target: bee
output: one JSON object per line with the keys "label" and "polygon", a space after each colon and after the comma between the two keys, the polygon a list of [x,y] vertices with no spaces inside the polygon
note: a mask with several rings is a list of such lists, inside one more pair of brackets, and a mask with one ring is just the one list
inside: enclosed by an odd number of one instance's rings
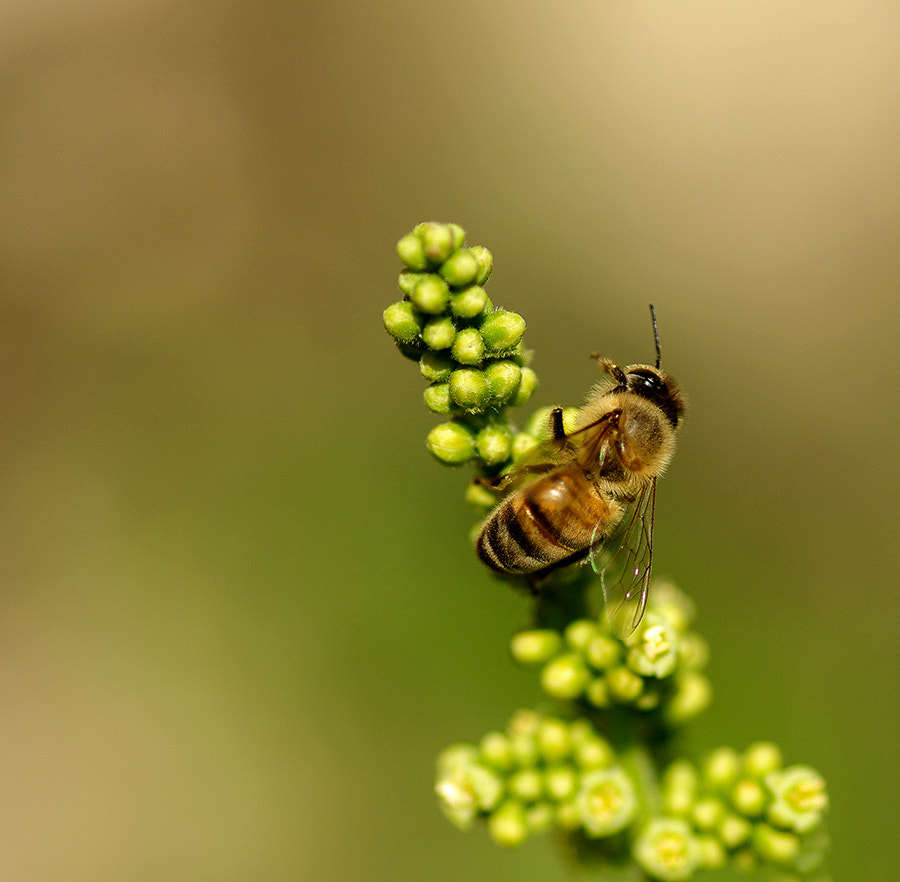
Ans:
{"label": "bee", "polygon": [[571,431],[565,432],[561,407],[554,408],[550,416],[550,440],[542,445],[534,461],[524,463],[494,484],[504,496],[482,525],[476,540],[476,552],[481,561],[499,574],[530,577],[532,586],[553,570],[588,558],[600,577],[607,613],[625,635],[636,629],[645,611],[652,566],[656,483],[673,456],[676,431],[683,419],[685,400],[675,381],[660,369],[660,347],[655,310],[650,306],[656,352],[656,367],[640,364],[622,367],[596,353],[591,355],[611,378],[591,389]]}

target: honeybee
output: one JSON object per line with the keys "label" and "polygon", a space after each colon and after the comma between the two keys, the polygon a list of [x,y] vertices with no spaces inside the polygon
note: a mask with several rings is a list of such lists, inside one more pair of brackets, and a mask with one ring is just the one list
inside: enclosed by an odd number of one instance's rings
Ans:
{"label": "honeybee", "polygon": [[570,433],[564,430],[561,408],[554,408],[550,416],[550,440],[541,447],[535,461],[520,466],[494,485],[506,495],[482,524],[475,545],[481,562],[500,574],[532,576],[532,584],[553,570],[588,558],[600,577],[608,615],[623,635],[635,630],[644,613],[651,576],[656,483],[673,456],[676,431],[683,418],[685,401],[675,381],[660,369],[660,347],[655,311],[650,305],[656,351],[656,367],[640,364],[622,367],[596,353],[591,355],[611,378],[592,389]]}

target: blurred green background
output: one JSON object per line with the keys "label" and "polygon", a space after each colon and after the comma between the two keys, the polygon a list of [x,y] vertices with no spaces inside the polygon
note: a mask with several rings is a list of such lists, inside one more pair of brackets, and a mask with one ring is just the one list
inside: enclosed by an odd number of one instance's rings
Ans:
{"label": "blurred green background", "polygon": [[421,219],[456,221],[495,254],[491,299],[524,314],[541,384],[533,404],[579,404],[598,374],[592,350],[624,362],[652,359],[647,302],[658,309],[665,367],[684,385],[691,405],[677,456],[658,493],[656,565],[697,599],[717,698],[687,739],[692,752],[772,738],[790,761],[814,764],[830,782],[834,878],[877,880],[894,876],[900,848],[891,824],[898,790],[898,365],[900,321],[900,11],[892,4],[409,3],[40,2],[7,2],[0,11],[0,270],[2,425],[0,484],[0,877],[18,880],[564,880],[573,873],[543,839],[504,854],[479,830],[463,836],[442,818],[431,790],[434,756],[451,741],[475,739],[539,698],[534,678],[507,660],[507,635],[528,619],[525,602],[487,577],[467,546],[466,474],[430,462],[423,439],[434,420],[421,403],[422,380],[381,329],[381,309],[397,297],[395,241]]}

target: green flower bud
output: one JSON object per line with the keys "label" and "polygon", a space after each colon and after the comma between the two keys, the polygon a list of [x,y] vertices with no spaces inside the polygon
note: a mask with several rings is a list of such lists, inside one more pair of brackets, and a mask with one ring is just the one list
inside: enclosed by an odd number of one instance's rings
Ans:
{"label": "green flower bud", "polygon": [[525,432],[519,432],[513,440],[512,451],[512,458],[515,463],[520,463],[532,456],[539,446],[539,442],[531,435]]}
{"label": "green flower bud", "polygon": [[749,746],[745,751],[743,757],[743,769],[745,773],[751,776],[760,778],[780,769],[782,764],[782,755],[780,749],[774,744],[770,742],[757,742]]}
{"label": "green flower bud", "polygon": [[472,319],[482,314],[487,306],[488,302],[487,294],[481,286],[473,285],[451,295],[450,302],[451,313],[459,318],[464,319]]}
{"label": "green flower bud", "polygon": [[544,832],[552,826],[555,818],[555,813],[551,804],[546,801],[541,801],[526,808],[526,823],[528,828],[531,833],[539,833]]}
{"label": "green flower bud", "polygon": [[471,247],[468,252],[475,257],[478,266],[478,270],[476,278],[476,283],[481,286],[485,284],[491,274],[493,263],[493,256],[487,248],[477,245]]}
{"label": "green flower bud", "polygon": [[[497,496],[489,489],[482,484],[477,482],[472,482],[467,486],[465,496],[467,503],[478,508],[490,509],[497,503]],[[448,388],[448,400],[449,398],[449,386]]]}
{"label": "green flower bud", "polygon": [[542,715],[533,710],[522,709],[516,712],[509,724],[508,730],[511,735],[533,738],[536,736],[543,718]]}
{"label": "green flower bud", "polygon": [[498,424],[494,424],[486,427],[479,432],[476,438],[476,446],[479,457],[487,466],[495,466],[504,463],[510,459],[512,446],[512,432],[508,427]]}
{"label": "green flower bud", "polygon": [[439,781],[434,788],[439,800],[439,805],[446,818],[459,829],[464,831],[469,829],[478,813],[477,798],[464,787],[450,781]]}
{"label": "green flower bud", "polygon": [[556,823],[558,827],[564,831],[573,832],[581,828],[581,819],[577,799],[573,798],[560,803],[557,807],[556,812]]}
{"label": "green flower bud", "polygon": [[469,411],[478,411],[483,410],[489,400],[489,389],[487,381],[482,371],[470,368],[464,368],[453,371],[450,377],[450,395],[454,402]]}
{"label": "green flower bud", "polygon": [[753,829],[752,843],[758,854],[764,859],[777,864],[786,865],[791,864],[799,854],[801,845],[800,839],[796,834],[778,830],[764,823],[759,823]]}
{"label": "green flower bud", "polygon": [[453,238],[453,249],[454,251],[462,248],[465,244],[465,236],[466,238],[465,230],[457,224],[453,223],[448,223],[447,225],[451,231]]}
{"label": "green flower bud", "polygon": [[527,665],[543,664],[559,652],[561,645],[561,637],[557,631],[548,629],[522,631],[514,635],[511,640],[510,649],[513,658],[521,664]]}
{"label": "green flower bud", "polygon": [[748,841],[752,831],[752,824],[744,818],[732,813],[728,813],[722,818],[717,831],[718,837],[727,849],[734,849]]}
{"label": "green flower bud", "polygon": [[606,768],[583,774],[578,795],[576,799],[582,824],[587,835],[593,837],[608,837],[624,829],[633,821],[638,809],[638,802],[634,787],[630,779],[620,767]]}
{"label": "green flower bud", "polygon": [[714,797],[704,797],[694,803],[691,814],[695,828],[707,832],[717,829],[726,813],[726,807],[720,800]]}
{"label": "green flower bud", "polygon": [[701,768],[702,777],[706,786],[713,791],[724,792],[728,791],[737,779],[743,764],[738,753],[730,747],[722,747],[711,752],[704,758]]}
{"label": "green flower bud", "polygon": [[503,784],[498,777],[474,761],[475,751],[471,746],[457,746],[444,752],[438,762],[438,773],[435,789],[443,811],[454,824],[462,829],[468,828],[477,814],[482,811],[490,811],[497,803],[503,791]]}
{"label": "green flower bud", "polygon": [[575,794],[579,779],[571,766],[567,765],[549,766],[545,774],[545,790],[549,797],[558,802],[564,802],[572,799]]}
{"label": "green flower bud", "polygon": [[433,350],[441,350],[448,349],[454,342],[456,335],[456,329],[450,317],[436,317],[427,321],[422,330],[422,337],[427,346]]}
{"label": "green flower bud", "polygon": [[453,368],[453,364],[451,360],[445,356],[433,351],[424,352],[419,361],[420,371],[425,378],[431,382],[445,382],[448,380]]}
{"label": "green flower bud", "polygon": [[514,763],[520,767],[524,768],[534,766],[538,759],[538,748],[534,737],[534,733],[510,733],[510,748]]}
{"label": "green flower bud", "polygon": [[581,409],[576,407],[563,407],[562,419],[564,431],[569,435],[578,427],[579,419],[581,415]]}
{"label": "green flower bud", "polygon": [[639,835],[633,847],[633,853],[636,860],[649,877],[662,882],[679,882],[690,878],[700,865],[700,848],[687,823],[680,819],[656,818],[647,823]]}
{"label": "green flower bud", "polygon": [[661,697],[658,690],[653,690],[651,686],[651,691],[644,691],[634,702],[634,707],[639,710],[644,711],[649,711],[658,707],[661,701]]}
{"label": "green flower bud", "polygon": [[649,606],[663,618],[667,620],[679,633],[685,633],[695,617],[695,608],[692,601],[672,583],[666,580],[654,580],[649,597]]}
{"label": "green flower bud", "polygon": [[452,254],[443,264],[440,269],[440,273],[450,286],[462,288],[473,284],[478,276],[479,265],[476,256],[471,253],[471,249],[461,249]]}
{"label": "green flower bud", "polygon": [[509,794],[525,803],[534,803],[543,796],[543,774],[532,768],[517,771],[509,778],[507,783]]}
{"label": "green flower bud", "polygon": [[485,317],[481,324],[480,328],[487,351],[492,354],[504,354],[514,349],[521,340],[526,327],[524,319],[516,313],[503,310],[496,310]]}
{"label": "green flower bud", "polygon": [[722,869],[726,864],[728,859],[728,855],[720,841],[716,838],[712,836],[698,836],[696,840],[698,844],[699,852],[699,860],[700,866],[709,869]]}
{"label": "green flower bud", "polygon": [[505,404],[517,394],[521,381],[522,369],[513,362],[505,360],[489,363],[484,372],[489,386],[491,399],[498,404]]}
{"label": "green flower bud", "polygon": [[607,708],[612,704],[609,688],[605,678],[601,676],[592,679],[586,688],[584,695],[588,702],[595,707],[600,708]]}
{"label": "green flower bud", "polygon": [[527,838],[529,831],[523,806],[517,800],[507,799],[494,813],[490,815],[487,821],[487,829],[491,838],[497,845],[510,848],[518,846]]}
{"label": "green flower bud", "polygon": [[673,815],[686,815],[691,809],[696,799],[699,781],[698,773],[694,766],[686,760],[675,760],[667,767],[662,777],[662,793],[663,809],[666,814]]}
{"label": "green flower bud", "polygon": [[467,328],[458,332],[452,345],[451,354],[454,360],[460,364],[475,365],[479,364],[484,354],[484,344],[480,333],[475,328]]}
{"label": "green flower bud", "polygon": [[409,301],[399,301],[388,306],[383,312],[383,321],[385,329],[398,341],[409,342],[415,339],[422,330],[422,319]]}
{"label": "green flower bud", "polygon": [[506,353],[505,357],[513,361],[521,367],[523,367],[529,364],[533,353],[524,349],[524,345],[521,340],[513,349]]}
{"label": "green flower bud", "polygon": [[458,465],[468,461],[475,455],[475,437],[469,429],[457,422],[447,422],[435,426],[428,434],[426,443],[428,449],[437,459],[446,464],[453,465]]}
{"label": "green flower bud", "polygon": [[560,719],[548,718],[541,722],[537,735],[538,747],[543,758],[546,763],[552,763],[560,761],[569,755],[571,748],[569,726]]}
{"label": "green flower bud", "polygon": [[619,703],[627,704],[636,701],[643,691],[643,682],[640,676],[624,665],[620,665],[607,671],[605,677],[611,697]]}
{"label": "green flower bud", "polygon": [[588,719],[582,717],[572,720],[569,725],[570,733],[570,739],[573,745],[576,746],[592,739],[599,737],[597,731]]}
{"label": "green flower bud", "polygon": [[681,726],[707,709],[712,699],[712,686],[707,678],[697,671],[685,671],[675,675],[675,691],[666,706],[665,712],[666,722],[671,726]]}
{"label": "green flower bud", "polygon": [[575,653],[568,653],[557,657],[543,667],[540,677],[541,685],[545,692],[552,697],[559,699],[573,699],[582,694],[590,679],[590,675],[580,655]]}
{"label": "green flower bud", "polygon": [[468,784],[475,796],[478,808],[483,811],[489,811],[498,803],[503,791],[503,785],[499,778],[481,765],[473,765],[467,769],[467,778]]}
{"label": "green flower bud", "polygon": [[626,645],[630,647],[627,657],[628,668],[643,676],[661,678],[669,676],[675,669],[677,662],[678,639],[674,628],[655,613],[647,613],[637,629],[626,639]]}
{"label": "green flower bud", "polygon": [[403,263],[412,270],[419,271],[426,269],[428,265],[428,260],[426,256],[424,246],[420,238],[413,232],[402,237],[397,244],[397,253]]}
{"label": "green flower bud", "polygon": [[585,649],[585,654],[588,662],[595,670],[602,671],[617,665],[621,658],[621,644],[604,633],[596,633],[589,641]]}
{"label": "green flower bud", "polygon": [[535,411],[529,419],[524,430],[528,434],[532,436],[540,442],[546,441],[551,438],[551,430],[550,421],[553,408],[548,406],[539,408]]}
{"label": "green flower bud", "polygon": [[578,766],[585,770],[608,768],[615,760],[615,754],[609,743],[598,735],[593,735],[590,737],[573,743],[575,748],[575,759]]}
{"label": "green flower bud", "polygon": [[754,818],[762,815],[768,801],[767,794],[761,783],[754,778],[742,777],[735,784],[731,793],[731,803],[738,812],[746,817]]}
{"label": "green flower bud", "polygon": [[537,374],[530,367],[522,367],[520,384],[515,396],[511,402],[513,406],[520,406],[524,404],[529,400],[536,389],[538,384]]}
{"label": "green flower bud", "polygon": [[423,393],[424,401],[426,405],[432,412],[440,414],[449,414],[455,409],[450,396],[448,383],[436,383],[426,388]]}
{"label": "green flower bud", "polygon": [[569,623],[564,632],[564,637],[566,642],[571,648],[583,653],[587,645],[597,632],[597,627],[595,622],[589,619],[578,619]]}
{"label": "green flower bud", "polygon": [[772,772],[766,776],[765,783],[774,798],[767,812],[769,820],[778,826],[790,829],[801,834],[807,833],[815,828],[821,823],[822,815],[829,805],[825,782],[816,770],[804,765],[794,765],[782,770]]}
{"label": "green flower bud", "polygon": [[489,732],[481,740],[479,746],[482,761],[491,767],[500,771],[508,771],[512,765],[512,752],[509,739],[506,735],[500,732]]}
{"label": "green flower bud", "polygon": [[423,313],[430,314],[439,314],[443,312],[449,301],[450,296],[449,289],[446,282],[438,276],[433,274],[427,274],[420,279],[411,292],[410,298],[414,306]]}
{"label": "green flower bud", "polygon": [[421,241],[425,255],[429,263],[433,265],[438,265],[444,262],[458,246],[460,228],[456,225],[433,222],[418,224],[413,231]]}
{"label": "green flower bud", "polygon": [[401,290],[408,298],[411,294],[418,282],[428,277],[427,273],[408,271],[404,271],[399,274],[398,283]]}
{"label": "green flower bud", "polygon": [[466,767],[476,764],[479,758],[478,749],[472,744],[454,744],[444,749],[438,757],[436,765],[438,776],[446,775],[460,767]]}
{"label": "green flower bud", "polygon": [[705,640],[695,632],[680,632],[679,645],[679,660],[684,667],[699,670],[705,667],[709,658],[709,647]]}

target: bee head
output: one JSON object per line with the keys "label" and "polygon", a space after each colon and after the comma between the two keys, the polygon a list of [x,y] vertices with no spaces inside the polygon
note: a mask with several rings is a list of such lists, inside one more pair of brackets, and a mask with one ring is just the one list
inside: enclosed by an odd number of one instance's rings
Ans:
{"label": "bee head", "polygon": [[684,412],[684,400],[674,381],[659,369],[644,365],[633,365],[619,371],[619,376],[613,374],[618,383],[625,389],[650,401],[660,408],[666,415],[673,427],[677,427]]}
{"label": "bee head", "polygon": [[674,380],[660,369],[661,354],[655,309],[650,305],[656,353],[656,366],[642,365],[633,365],[623,368],[598,353],[593,353],[591,357],[598,361],[603,370],[611,376],[616,385],[611,391],[627,391],[638,395],[651,402],[662,410],[674,428],[677,428],[684,413],[685,403],[683,396]]}

